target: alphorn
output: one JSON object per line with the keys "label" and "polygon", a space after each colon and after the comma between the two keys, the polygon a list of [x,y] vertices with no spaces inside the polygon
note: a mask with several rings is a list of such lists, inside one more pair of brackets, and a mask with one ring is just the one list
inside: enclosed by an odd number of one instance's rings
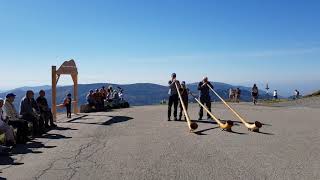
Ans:
{"label": "alphorn", "polygon": [[249,123],[240,116],[239,113],[238,113],[227,103],[226,102],[214,89],[207,84],[207,85],[212,92],[225,104],[225,106],[229,108],[240,120],[248,129],[249,131],[258,132],[260,131],[258,130],[262,127],[262,123],[261,123],[257,121],[254,122],[256,123],[251,124]]}
{"label": "alphorn", "polygon": [[190,92],[190,95],[193,96],[193,97],[197,102],[216,122],[222,130],[224,130],[229,132],[233,131],[231,129],[233,125],[233,121],[230,121],[230,120],[225,123],[223,123],[219,120],[221,119],[219,119],[208,110],[197,98]]}
{"label": "alphorn", "polygon": [[177,90],[181,105],[182,105],[183,111],[187,121],[189,129],[190,129],[190,133],[191,132],[197,129],[198,127],[197,123],[191,121],[190,118],[190,117],[187,111],[184,103],[183,102],[179,88],[176,82],[175,81],[175,85]]}

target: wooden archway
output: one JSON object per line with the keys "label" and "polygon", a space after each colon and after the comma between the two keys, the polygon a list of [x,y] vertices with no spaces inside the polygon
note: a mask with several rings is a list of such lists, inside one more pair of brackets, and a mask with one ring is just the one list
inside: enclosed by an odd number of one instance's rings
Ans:
{"label": "wooden archway", "polygon": [[78,114],[78,73],[76,65],[74,60],[72,59],[68,61],[66,61],[60,66],[58,70],[57,71],[56,66],[52,66],[52,112],[54,120],[56,120],[57,109],[56,96],[56,90],[57,84],[61,75],[71,75],[74,84],[73,93],[73,98],[74,102],[73,107],[75,115],[77,112]]}

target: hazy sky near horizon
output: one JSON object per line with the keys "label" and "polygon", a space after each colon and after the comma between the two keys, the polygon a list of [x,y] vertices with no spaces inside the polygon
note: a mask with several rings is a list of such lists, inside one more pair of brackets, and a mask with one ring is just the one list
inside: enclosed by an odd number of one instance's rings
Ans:
{"label": "hazy sky near horizon", "polygon": [[[283,85],[292,88],[297,85],[306,86],[310,89],[320,88],[320,22],[320,1],[314,0],[303,1],[287,0],[248,0],[244,1],[234,0],[223,1],[207,0],[198,1],[194,0],[108,0],[90,1],[72,0],[68,1],[34,0],[25,1],[11,0],[0,0],[0,62],[1,66],[0,81],[0,89],[9,89],[14,87],[43,85],[51,83],[50,76],[51,65],[60,65],[64,60],[75,59],[79,69],[79,83],[107,82],[122,83],[151,82],[161,84],[166,84],[172,72],[177,72],[178,78],[191,82],[199,81],[203,76],[209,76],[210,80],[236,84],[249,85],[255,82],[263,85],[267,82],[279,86]],[[61,78],[61,84],[70,84],[71,78]]]}

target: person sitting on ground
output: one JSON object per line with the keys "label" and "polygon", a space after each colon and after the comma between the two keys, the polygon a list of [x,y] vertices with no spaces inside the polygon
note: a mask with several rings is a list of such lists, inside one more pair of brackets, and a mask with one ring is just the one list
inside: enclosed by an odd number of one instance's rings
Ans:
{"label": "person sitting on ground", "polygon": [[258,88],[256,84],[254,84],[254,87],[253,85],[251,93],[254,105],[256,105],[259,94],[259,92]]}
{"label": "person sitting on ground", "polygon": [[0,132],[5,134],[5,142],[6,146],[15,146],[16,142],[15,143],[14,131],[13,127],[9,125],[7,121],[7,117],[4,112],[2,108],[4,104],[4,101],[1,97],[0,99]]}
{"label": "person sitting on ground", "polygon": [[[40,90],[39,92],[39,96],[36,100],[38,106],[40,111],[40,113],[42,117],[45,121],[45,128],[54,128],[58,126],[53,122],[53,116],[50,108],[49,107],[47,100],[45,97],[45,92],[44,90]],[[49,120],[50,122],[50,127],[49,124]]]}
{"label": "person sitting on ground", "polygon": [[106,101],[106,96],[105,91],[103,86],[100,90],[99,95],[100,93],[100,99],[101,107],[103,110],[104,104],[105,99]]}
{"label": "person sitting on ground", "polygon": [[[183,103],[185,106],[186,110],[188,110],[188,98],[189,90],[186,86],[186,85],[185,81],[182,81],[181,85],[180,92],[182,99]],[[181,101],[180,104],[180,108],[179,121],[181,121],[183,113],[183,109]],[[186,121],[186,117],[184,115],[184,117]]]}
{"label": "person sitting on ground", "polygon": [[176,73],[173,73],[171,76],[171,80],[168,82],[169,86],[169,95],[168,112],[168,121],[171,121],[171,114],[172,104],[174,107],[174,113],[173,111],[174,120],[177,121],[177,112],[179,100],[178,92],[176,86],[177,84],[179,90],[180,88],[180,83],[176,78]]}
{"label": "person sitting on ground", "polygon": [[124,90],[122,88],[118,87],[119,89],[119,94],[118,92],[120,100],[124,100]]}
{"label": "person sitting on ground", "polygon": [[[208,77],[204,77],[202,81],[198,84],[198,89],[200,92],[200,101],[201,103],[206,105],[207,109],[211,112],[211,103],[210,90],[209,85],[212,89],[213,87],[213,85],[208,81]],[[200,106],[199,116],[199,120],[202,120],[203,114],[203,108],[204,107]],[[207,117],[207,119],[211,119],[211,118],[208,112]]]}
{"label": "person sitting on ground", "polygon": [[64,103],[63,103],[66,108],[67,114],[67,118],[71,118],[71,112],[72,100],[72,96],[69,92],[69,95],[68,93],[65,99],[64,98]]}
{"label": "person sitting on ground", "polygon": [[43,120],[40,115],[40,111],[38,106],[34,98],[34,93],[32,90],[28,90],[24,98],[22,98],[20,105],[20,114],[22,117],[22,119],[27,120],[27,121],[32,123],[33,125],[33,135],[38,136],[44,133],[44,124]]}
{"label": "person sitting on ground", "polygon": [[95,91],[91,90],[90,91],[86,97],[87,103],[88,101],[89,106],[96,108],[96,103],[93,95],[95,94],[93,94],[94,92]]}
{"label": "person sitting on ground", "polygon": [[106,100],[107,96],[107,89],[106,91],[105,86],[102,86],[101,90],[100,91],[101,95],[102,93],[102,97],[103,101]]}
{"label": "person sitting on ground", "polygon": [[113,89],[111,85],[110,85],[107,90],[108,94],[107,92],[107,100],[108,102],[112,102],[113,94]]}
{"label": "person sitting on ground", "polygon": [[8,125],[10,125],[17,129],[16,138],[16,142],[19,144],[24,144],[29,140],[28,135],[28,122],[25,120],[21,119],[13,103],[15,99],[16,95],[12,93],[10,93],[6,95],[6,98],[4,103],[3,110],[7,118],[6,118]]}
{"label": "person sitting on ground", "polygon": [[235,98],[237,103],[241,102],[240,101],[241,92],[240,88],[237,88],[235,94]]}
{"label": "person sitting on ground", "polygon": [[100,110],[102,106],[100,105],[102,104],[101,99],[102,101],[101,97],[102,97],[99,89],[96,89],[94,93],[94,97],[96,104],[97,111],[98,110]]}

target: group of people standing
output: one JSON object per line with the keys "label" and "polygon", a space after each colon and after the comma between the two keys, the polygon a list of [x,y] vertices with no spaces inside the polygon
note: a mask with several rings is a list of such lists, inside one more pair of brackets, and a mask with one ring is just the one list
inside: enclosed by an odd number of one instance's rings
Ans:
{"label": "group of people standing", "polygon": [[[25,95],[22,99],[20,103],[20,111],[18,112],[15,107],[14,103],[16,95],[14,93],[10,93],[6,95],[5,100],[0,98],[0,132],[5,133],[6,143],[7,146],[12,146],[17,143],[24,144],[29,140],[29,136],[32,135],[33,137],[40,136],[48,130],[57,127],[53,121],[53,117],[46,98],[44,89],[39,91],[39,95],[35,100],[34,95],[34,91],[28,90]],[[32,131],[28,130],[30,129],[28,125],[29,123],[32,124]],[[15,134],[13,128],[17,128],[17,133]]]}
{"label": "group of people standing", "polygon": [[[187,111],[188,108],[189,90],[186,86],[186,85],[185,81],[182,81],[181,85],[180,82],[175,78],[177,77],[175,73],[173,73],[169,82],[169,92],[168,113],[168,121],[171,121],[172,109],[172,105],[174,109],[173,116],[175,121],[180,120],[182,119],[183,111],[182,103],[185,105]],[[199,98],[201,103],[205,105],[210,112],[211,112],[211,103],[210,90],[209,85],[212,89],[214,87],[213,86],[209,81],[207,77],[204,77],[203,79],[198,85],[199,94],[200,98]],[[179,118],[177,118],[178,111],[179,99],[178,91],[179,90],[181,95],[182,101],[180,104],[180,109]],[[203,109],[200,105],[199,116],[198,120],[202,120],[203,116]],[[209,119],[211,118],[208,114],[207,117]]]}
{"label": "group of people standing", "polygon": [[229,90],[229,101],[232,102],[238,102],[238,103],[240,102],[241,92],[240,88],[232,89],[231,87]]}

